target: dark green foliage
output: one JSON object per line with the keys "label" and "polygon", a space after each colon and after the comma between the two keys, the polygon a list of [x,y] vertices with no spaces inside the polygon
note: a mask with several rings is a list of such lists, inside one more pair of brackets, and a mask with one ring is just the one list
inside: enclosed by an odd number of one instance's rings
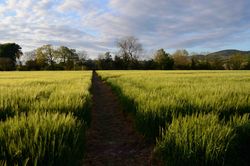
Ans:
{"label": "dark green foliage", "polygon": [[25,69],[29,71],[32,70],[40,70],[41,68],[39,64],[37,64],[36,60],[28,60],[26,63],[25,67],[27,67]]}
{"label": "dark green foliage", "polygon": [[16,114],[17,113],[13,110],[14,109],[9,106],[5,106],[7,107],[0,109],[0,121],[3,121],[10,117],[14,117]]}
{"label": "dark green foliage", "polygon": [[250,151],[249,153],[250,145],[250,122],[246,123],[236,127],[235,130],[236,135],[233,140],[229,147],[227,154],[226,161],[225,165],[232,166],[239,166],[237,165],[244,166],[249,166],[250,160],[249,155],[250,157]]}
{"label": "dark green foliage", "polygon": [[[85,102],[78,108],[74,111],[71,110],[70,113],[74,113],[72,114],[77,117],[79,120],[83,122],[89,127],[91,122],[91,113],[92,103],[91,98],[90,96],[86,96],[86,98],[84,98]],[[69,110],[68,108],[67,110]]]}
{"label": "dark green foliage", "polygon": [[22,55],[21,48],[18,44],[14,43],[7,43],[5,44],[0,44],[0,57],[5,57],[9,58],[13,61],[16,62],[16,58],[18,58]]}
{"label": "dark green foliage", "polygon": [[160,111],[157,113],[156,113],[152,111],[143,112],[137,111],[136,113],[135,120],[136,126],[138,130],[139,131],[144,135],[146,139],[147,139],[151,142],[155,142],[156,140],[156,138],[161,137],[162,131],[163,130],[165,129],[166,125],[166,124],[171,123],[172,119],[172,115],[170,114],[167,113],[169,112]]}
{"label": "dark green foliage", "polygon": [[97,58],[96,63],[97,69],[109,70],[113,69],[113,60],[110,52],[107,52],[103,55],[99,55],[98,60]]}
{"label": "dark green foliage", "polygon": [[21,49],[21,48],[18,44],[14,43],[6,43],[4,44],[0,44],[0,71],[3,70],[14,70],[16,66],[16,59],[19,59],[22,54]]}
{"label": "dark green foliage", "polygon": [[174,61],[170,56],[168,53],[166,53],[164,49],[159,49],[156,53],[154,59],[154,60],[157,64],[158,65],[158,69],[164,70],[169,69],[173,69]]}

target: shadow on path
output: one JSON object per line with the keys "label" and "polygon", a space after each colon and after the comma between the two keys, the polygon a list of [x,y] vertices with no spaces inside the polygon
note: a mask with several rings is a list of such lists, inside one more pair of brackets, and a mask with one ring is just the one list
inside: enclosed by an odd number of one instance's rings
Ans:
{"label": "shadow on path", "polygon": [[151,165],[150,161],[152,149],[152,145],[147,144],[144,140],[133,128],[131,120],[124,114],[116,96],[112,92],[110,87],[103,83],[99,77],[94,73],[93,78],[92,87],[93,101],[92,118],[91,127],[87,133],[87,150],[85,158],[83,165],[92,166],[144,166]]}

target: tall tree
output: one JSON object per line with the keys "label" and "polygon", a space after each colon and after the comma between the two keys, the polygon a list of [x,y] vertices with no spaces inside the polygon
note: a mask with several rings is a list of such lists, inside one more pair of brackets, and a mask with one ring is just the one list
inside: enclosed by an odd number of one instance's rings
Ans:
{"label": "tall tree", "polygon": [[172,58],[173,56],[174,61],[174,65],[176,69],[188,69],[189,67],[190,61],[188,57],[188,52],[184,49],[178,49],[180,50],[175,50],[177,51],[173,54]]}
{"label": "tall tree", "polygon": [[56,51],[57,56],[56,56],[59,60],[61,65],[63,65],[65,69],[73,69],[76,64],[77,63],[79,59],[78,54],[77,54],[75,49],[71,49],[65,46],[60,46]]}
{"label": "tall tree", "polygon": [[113,61],[112,56],[110,52],[106,52],[104,55],[105,64],[105,68],[110,70],[111,68],[112,70],[113,65]]}
{"label": "tall tree", "polygon": [[42,67],[49,66],[49,68],[53,69],[54,67],[54,65],[57,59],[58,59],[58,55],[52,46],[53,45],[45,45],[41,47],[36,50],[36,60],[38,64]]}
{"label": "tall tree", "polygon": [[106,53],[102,55],[103,54],[99,55],[99,56],[97,60],[96,59],[96,63],[99,70],[100,69],[108,70],[112,69],[113,65],[113,60],[110,52],[106,52]]}
{"label": "tall tree", "polygon": [[14,43],[7,43],[3,44],[0,44],[0,70],[14,70],[16,65],[16,61],[21,57],[22,53],[21,49],[22,49],[18,44]]}
{"label": "tall tree", "polygon": [[155,53],[154,60],[158,65],[158,68],[162,70],[168,69],[172,69],[174,64],[174,62],[172,58],[170,57],[168,53],[166,53],[164,49],[160,49]]}
{"label": "tall tree", "polygon": [[113,65],[116,70],[128,69],[126,68],[128,67],[124,65],[124,61],[123,60],[120,56],[116,55],[115,54],[114,60],[114,64]]}
{"label": "tall tree", "polygon": [[125,37],[117,41],[117,45],[119,49],[119,52],[123,60],[124,65],[128,67],[126,68],[136,68],[137,63],[138,65],[138,60],[139,56],[141,53],[143,49],[142,50],[142,45],[143,44],[139,43],[138,39],[132,36],[127,36],[129,37]]}
{"label": "tall tree", "polygon": [[83,51],[79,51],[75,54],[77,54],[79,59],[78,58],[77,65],[82,69],[83,69],[87,68],[86,61],[87,63],[88,56],[86,51],[82,50]]}
{"label": "tall tree", "polygon": [[76,55],[76,51],[75,49],[71,49],[65,46],[61,46],[56,50],[58,51],[56,51],[58,55],[56,56],[65,64],[73,59],[75,59]]}
{"label": "tall tree", "polygon": [[83,51],[78,51],[77,54],[79,58],[79,61],[82,62],[86,61],[88,59],[88,55],[86,51],[82,50]]}

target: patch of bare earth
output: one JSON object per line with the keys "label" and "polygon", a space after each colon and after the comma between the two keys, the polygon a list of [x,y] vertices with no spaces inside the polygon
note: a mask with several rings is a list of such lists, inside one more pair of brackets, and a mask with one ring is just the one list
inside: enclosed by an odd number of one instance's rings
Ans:
{"label": "patch of bare earth", "polygon": [[93,96],[93,101],[92,118],[91,127],[87,133],[87,150],[83,165],[92,166],[144,166],[151,165],[151,155],[153,148],[153,146],[145,142],[144,138],[139,134],[135,130],[129,117],[124,114],[120,105],[117,97],[113,93],[110,87],[103,83],[99,77],[94,73],[93,80],[93,86],[92,90]]}

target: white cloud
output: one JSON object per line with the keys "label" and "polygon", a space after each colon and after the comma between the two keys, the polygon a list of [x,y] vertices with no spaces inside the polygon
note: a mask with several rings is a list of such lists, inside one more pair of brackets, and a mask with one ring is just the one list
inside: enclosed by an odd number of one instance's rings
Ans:
{"label": "white cloud", "polygon": [[107,50],[111,51],[115,50],[115,41],[122,36],[133,35],[139,38],[145,48],[149,50],[161,48],[161,47],[169,49],[184,48],[190,49],[194,48],[207,49],[213,48],[217,50],[223,48],[230,47],[237,45],[242,41],[249,42],[250,34],[248,30],[250,27],[250,10],[249,12],[250,2],[247,0],[240,0],[236,2],[232,0],[208,1],[210,0],[157,0],[127,0],[126,2],[122,0],[101,0],[97,1],[89,0],[41,0],[37,1],[33,0],[8,0],[3,3],[0,2],[0,42],[15,42],[21,45],[25,51],[38,47],[44,44],[66,45],[73,48],[84,49],[91,53],[96,54]]}

